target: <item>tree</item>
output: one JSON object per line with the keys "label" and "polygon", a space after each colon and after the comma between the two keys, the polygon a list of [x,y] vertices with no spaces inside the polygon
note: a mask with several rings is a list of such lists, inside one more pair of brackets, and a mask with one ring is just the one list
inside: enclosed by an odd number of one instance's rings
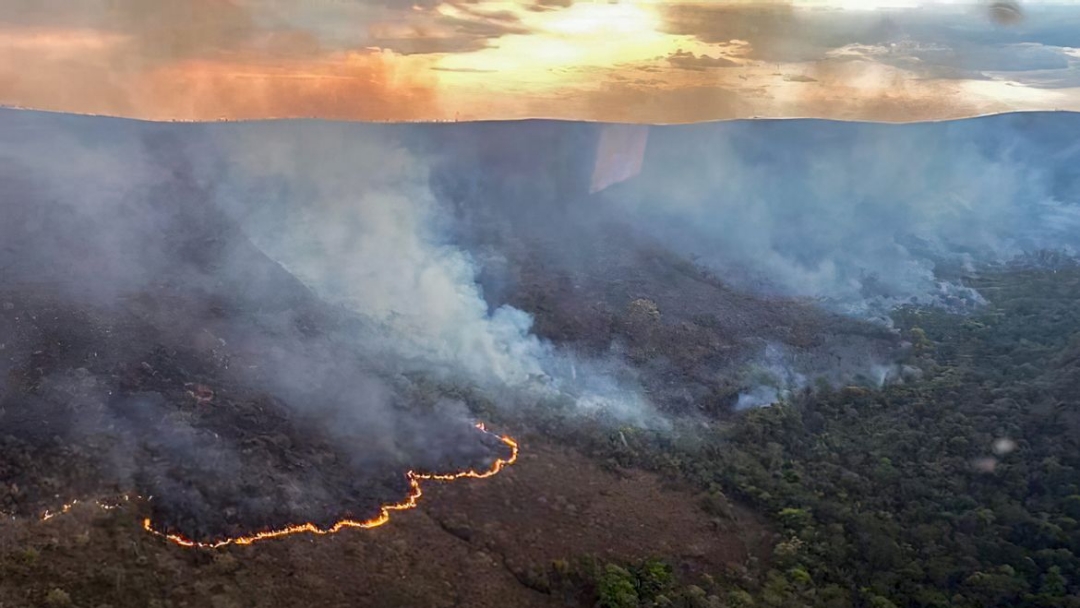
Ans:
{"label": "tree", "polygon": [[599,605],[603,608],[637,608],[639,600],[634,577],[628,570],[613,564],[608,564],[598,582]]}
{"label": "tree", "polygon": [[1042,577],[1041,584],[1039,590],[1041,596],[1054,598],[1064,596],[1067,591],[1067,581],[1061,573],[1060,567],[1055,565],[1049,568],[1047,572]]}

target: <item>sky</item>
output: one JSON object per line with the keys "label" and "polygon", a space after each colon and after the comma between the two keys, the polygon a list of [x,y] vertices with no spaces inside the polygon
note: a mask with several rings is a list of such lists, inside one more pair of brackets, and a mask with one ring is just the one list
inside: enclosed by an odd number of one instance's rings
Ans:
{"label": "sky", "polygon": [[0,105],[159,120],[202,120],[312,117],[376,121],[550,118],[649,123],[679,123],[748,117],[817,118],[901,122],[946,119],[1019,110],[1080,110],[1080,2],[934,2],[914,0],[727,0],[692,2],[657,0],[450,0],[0,0]]}

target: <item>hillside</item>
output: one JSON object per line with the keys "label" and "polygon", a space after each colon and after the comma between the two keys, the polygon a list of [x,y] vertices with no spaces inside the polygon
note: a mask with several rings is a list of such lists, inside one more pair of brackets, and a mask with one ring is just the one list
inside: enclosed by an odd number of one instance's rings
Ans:
{"label": "hillside", "polygon": [[[793,121],[653,127],[640,174],[590,194],[599,124],[547,122],[375,126],[304,121],[182,125],[0,110],[0,512],[0,604],[20,606],[599,606],[603,608],[795,606],[923,607],[1074,606],[1080,593],[1080,464],[1077,460],[1080,271],[1075,262],[1075,150],[1061,134],[1076,117],[1012,116],[908,127]],[[894,161],[931,141],[945,142],[903,170]],[[307,526],[246,546],[252,534]],[[317,535],[344,520],[368,529]],[[230,544],[218,549],[186,548],[176,541]]]}

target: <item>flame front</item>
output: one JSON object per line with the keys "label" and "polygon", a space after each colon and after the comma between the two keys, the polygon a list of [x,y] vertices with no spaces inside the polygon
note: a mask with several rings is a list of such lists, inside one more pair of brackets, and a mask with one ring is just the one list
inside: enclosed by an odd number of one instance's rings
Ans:
{"label": "flame front", "polygon": [[[391,512],[412,509],[417,506],[422,495],[421,480],[450,481],[465,478],[483,479],[496,475],[504,468],[517,461],[519,450],[518,442],[504,434],[499,439],[512,450],[508,459],[496,459],[490,468],[484,471],[467,470],[448,474],[433,474],[408,471],[409,492],[401,502],[380,507],[379,516],[364,521],[344,519],[327,528],[320,528],[311,523],[297,524],[280,529],[259,532],[252,535],[230,538],[214,542],[199,542],[174,534],[163,532],[155,528],[150,518],[143,519],[143,528],[147,531],[184,547],[203,548],[217,548],[229,545],[248,545],[261,540],[286,536],[299,533],[309,533],[321,535],[333,534],[347,528],[371,529],[389,522]],[[67,513],[81,501],[77,499],[62,506],[60,510],[54,512],[46,510],[39,518],[44,522],[58,515]],[[120,507],[119,501],[111,503],[99,500],[94,503],[105,511]],[[490,434],[483,422],[474,425],[481,431]],[[120,499],[125,502],[132,500],[132,495],[123,495]],[[140,495],[134,499],[143,499]]]}
{"label": "flame front", "polygon": [[[149,518],[144,519],[143,528],[147,531],[184,547],[205,548],[217,548],[229,545],[248,545],[258,541],[301,533],[309,533],[321,535],[333,534],[347,528],[369,529],[381,526],[389,521],[391,512],[412,509],[416,507],[422,495],[421,480],[450,481],[463,478],[474,478],[479,479],[492,477],[517,460],[519,448],[517,442],[510,437],[503,435],[499,439],[511,449],[511,456],[506,459],[496,459],[492,466],[484,471],[467,470],[449,474],[429,474],[412,471],[407,472],[410,489],[404,500],[398,503],[381,506],[378,516],[364,521],[344,519],[327,528],[320,528],[311,523],[297,524],[280,529],[259,532],[252,535],[230,538],[214,542],[198,542],[176,534],[170,534],[156,529]],[[482,422],[475,426],[483,432],[488,433]]]}

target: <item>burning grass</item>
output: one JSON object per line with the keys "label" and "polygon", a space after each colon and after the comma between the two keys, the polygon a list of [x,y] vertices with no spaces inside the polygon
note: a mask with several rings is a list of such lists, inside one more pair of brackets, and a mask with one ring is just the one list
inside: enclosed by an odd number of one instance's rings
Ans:
{"label": "burning grass", "polygon": [[[417,506],[422,495],[421,481],[430,480],[447,482],[467,478],[481,479],[493,476],[505,467],[513,464],[518,459],[519,447],[516,441],[508,436],[504,435],[499,438],[510,450],[510,456],[504,459],[500,458],[496,459],[490,468],[480,471],[470,469],[446,474],[420,473],[408,470],[409,492],[401,502],[381,506],[377,516],[366,520],[342,519],[327,528],[320,528],[311,522],[289,526],[282,528],[262,531],[246,536],[234,537],[212,542],[201,542],[189,539],[177,534],[172,534],[156,529],[151,519],[147,518],[143,520],[143,528],[147,531],[182,546],[204,548],[216,548],[232,544],[247,545],[258,541],[301,533],[308,533],[320,535],[336,533],[347,528],[369,529],[381,526],[389,522],[391,512],[412,509]],[[487,432],[483,424],[479,423],[477,427],[483,432]]]}
{"label": "burning grass", "polygon": [[[258,541],[303,533],[323,535],[336,533],[348,528],[371,529],[389,523],[391,512],[416,508],[423,494],[421,481],[449,482],[464,479],[482,479],[494,476],[506,467],[515,463],[519,453],[519,444],[506,434],[498,438],[510,451],[506,458],[496,458],[488,469],[480,470],[469,469],[450,473],[423,473],[409,470],[406,475],[409,483],[409,491],[402,501],[379,507],[377,516],[364,520],[346,518],[339,520],[332,525],[324,528],[310,522],[263,530],[246,535],[230,537],[209,541],[194,540],[179,533],[169,532],[167,528],[156,526],[150,517],[143,518],[143,530],[183,547],[215,549],[229,545],[249,545]],[[80,503],[76,498],[55,511],[46,510],[41,516],[42,521],[47,521],[57,516],[68,513]],[[98,500],[92,503],[103,510],[112,510],[133,499],[130,495],[125,495],[113,501]],[[491,434],[481,422],[475,427],[483,433]],[[149,502],[149,499],[138,496],[133,498],[138,502]]]}
{"label": "burning grass", "polygon": [[[148,317],[130,309],[82,307],[76,310],[26,286],[0,295],[0,329],[9,337],[5,345],[7,382],[0,398],[0,510],[13,515],[51,517],[69,511],[79,500],[56,508],[61,497],[130,496],[148,520],[147,529],[175,542],[192,546],[223,546],[302,532],[325,534],[347,528],[372,528],[387,522],[392,511],[414,508],[422,493],[420,482],[489,477],[517,459],[515,441],[472,426],[464,406],[448,407],[442,394],[399,379],[380,393],[353,379],[364,372],[363,362],[342,352],[315,389],[284,395],[268,394],[247,369],[266,363],[256,348],[227,348],[221,343],[291,345],[261,329],[212,328],[194,332],[228,336],[206,350],[186,338],[192,330],[175,333],[163,330],[161,318],[190,320],[184,309],[166,307]],[[351,397],[325,391],[329,382],[334,389],[358,389]],[[112,499],[97,505],[113,509],[126,500]]]}

